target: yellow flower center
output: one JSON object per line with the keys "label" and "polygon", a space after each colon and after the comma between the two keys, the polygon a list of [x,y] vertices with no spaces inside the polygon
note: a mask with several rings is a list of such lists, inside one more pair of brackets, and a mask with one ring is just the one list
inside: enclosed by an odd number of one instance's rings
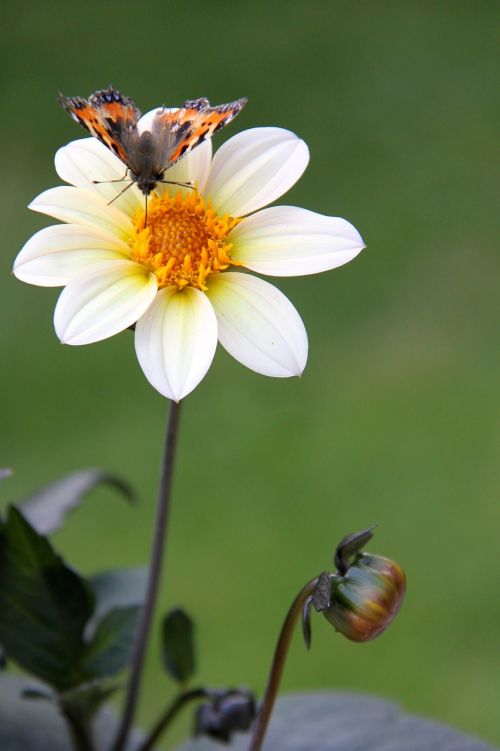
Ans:
{"label": "yellow flower center", "polygon": [[173,285],[181,289],[188,285],[206,291],[206,280],[211,275],[227,269],[231,265],[239,265],[236,261],[231,260],[230,253],[232,245],[228,240],[228,236],[239,220],[228,215],[220,216],[206,203],[196,190],[191,190],[184,195],[179,191],[174,197],[168,194],[151,196],[148,205],[147,226],[144,227],[146,213],[140,212],[134,219],[135,228],[131,243],[131,259],[142,264],[155,274],[160,288]]}

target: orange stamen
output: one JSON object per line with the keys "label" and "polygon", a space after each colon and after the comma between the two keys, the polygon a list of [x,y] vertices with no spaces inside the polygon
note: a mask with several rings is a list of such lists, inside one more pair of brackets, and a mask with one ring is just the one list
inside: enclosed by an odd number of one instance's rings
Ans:
{"label": "orange stamen", "polygon": [[174,197],[166,193],[162,195],[153,195],[149,202],[147,226],[144,228],[145,214],[141,211],[135,218],[135,229],[131,244],[131,259],[144,265],[155,274],[160,288],[173,285],[181,289],[186,286],[193,286],[203,291],[207,289],[206,280],[211,275],[227,269],[231,265],[239,265],[237,261],[232,260],[230,252],[232,245],[228,240],[228,236],[239,220],[227,215],[219,216],[204,200],[195,189],[184,194],[179,190]]}

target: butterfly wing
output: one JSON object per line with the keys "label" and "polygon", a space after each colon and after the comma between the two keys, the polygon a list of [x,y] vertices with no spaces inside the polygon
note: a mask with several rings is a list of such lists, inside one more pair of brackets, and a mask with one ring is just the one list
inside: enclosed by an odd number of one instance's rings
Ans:
{"label": "butterfly wing", "polygon": [[175,111],[161,110],[156,114],[153,130],[160,145],[159,160],[164,170],[173,164],[234,119],[248,101],[244,98],[240,99],[233,102],[212,107],[206,97],[194,100],[187,100],[181,108]]}
{"label": "butterfly wing", "polygon": [[60,102],[63,107],[73,119],[84,127],[89,133],[97,138],[127,165],[129,161],[129,152],[133,143],[137,140],[137,122],[141,114],[131,99],[123,96],[111,86],[106,89],[98,91],[91,95],[88,100],[80,97],[68,97],[60,96]]}

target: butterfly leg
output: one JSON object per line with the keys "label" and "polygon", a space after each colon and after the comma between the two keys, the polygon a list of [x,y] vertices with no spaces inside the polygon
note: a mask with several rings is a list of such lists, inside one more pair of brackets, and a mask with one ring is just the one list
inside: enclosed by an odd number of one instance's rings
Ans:
{"label": "butterfly leg", "polygon": [[191,182],[180,182],[168,180],[159,180],[157,181],[163,184],[177,185],[175,186],[177,186],[189,188],[194,190],[195,189],[195,185]]}
{"label": "butterfly leg", "polygon": [[[134,183],[132,181],[127,185],[113,198],[105,205],[110,205],[113,203],[128,190],[131,188]],[[111,182],[122,182],[120,181],[108,181]]]}
{"label": "butterfly leg", "polygon": [[123,178],[116,179],[103,181],[97,180],[92,180],[93,184],[100,184],[115,183],[122,182],[128,179],[130,179],[129,176],[129,170],[127,169]]}

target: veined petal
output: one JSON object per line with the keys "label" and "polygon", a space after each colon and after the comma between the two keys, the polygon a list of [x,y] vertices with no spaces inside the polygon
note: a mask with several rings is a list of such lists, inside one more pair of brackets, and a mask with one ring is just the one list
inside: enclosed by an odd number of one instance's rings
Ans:
{"label": "veined petal", "polygon": [[125,241],[132,233],[132,221],[128,216],[113,205],[108,205],[105,200],[94,192],[80,188],[68,186],[59,186],[45,191],[34,199],[29,205],[30,209],[46,214],[65,222],[83,225],[89,225],[97,227]]}
{"label": "veined petal", "polygon": [[191,287],[186,287],[180,291],[175,287],[168,287],[161,290],[150,307],[137,323],[135,338],[136,353],[140,364],[148,380],[159,392],[168,398],[179,401],[194,389],[205,375],[213,359],[217,343],[217,323],[214,311],[206,296],[200,291]]}
{"label": "veined petal", "polygon": [[98,193],[107,202],[113,200],[113,206],[121,210],[129,216],[133,216],[137,210],[143,210],[145,205],[145,197],[133,183],[128,175],[127,166],[102,143],[92,137],[76,140],[59,149],[55,156],[55,165],[58,175],[66,182],[74,186]]}
{"label": "veined petal", "polygon": [[[197,188],[200,193],[203,192],[208,178],[212,157],[212,148],[211,139],[208,139],[198,146],[177,162],[165,172],[164,179],[177,182],[190,183]],[[168,190],[171,194],[181,190],[185,193],[191,188],[179,188],[178,186],[159,183],[155,189],[161,192]]]}
{"label": "veined petal", "polygon": [[215,309],[219,326],[219,340],[224,348],[238,361],[255,371],[264,375],[279,377],[300,376],[306,364],[308,347],[307,336],[302,320],[294,307],[286,297],[272,285],[251,275],[235,272],[226,272],[210,277],[208,284],[208,296]]}
{"label": "veined petal", "polygon": [[94,267],[92,271],[70,282],[60,295],[54,314],[55,331],[63,344],[82,345],[108,338],[135,323],[150,305],[157,292],[156,278],[141,265],[128,260],[107,261]]}
{"label": "veined petal", "polygon": [[309,160],[309,153],[307,145],[291,131],[270,127],[246,130],[229,139],[215,154],[205,190],[206,196],[210,199],[214,209],[220,213],[240,217],[259,209],[275,200],[289,190],[302,174]]}
{"label": "veined petal", "polygon": [[90,270],[93,265],[108,260],[129,258],[130,249],[126,243],[96,228],[62,224],[44,228],[31,237],[21,250],[16,258],[13,271],[16,277],[22,281],[40,286],[64,286],[72,279],[84,272]]}
{"label": "veined petal", "polygon": [[341,218],[324,216],[302,208],[283,206],[264,209],[242,220],[233,230],[230,238],[233,245],[231,256],[249,269],[265,274],[277,276],[295,276],[312,274],[335,268],[350,261],[365,247],[362,238],[353,225]]}

